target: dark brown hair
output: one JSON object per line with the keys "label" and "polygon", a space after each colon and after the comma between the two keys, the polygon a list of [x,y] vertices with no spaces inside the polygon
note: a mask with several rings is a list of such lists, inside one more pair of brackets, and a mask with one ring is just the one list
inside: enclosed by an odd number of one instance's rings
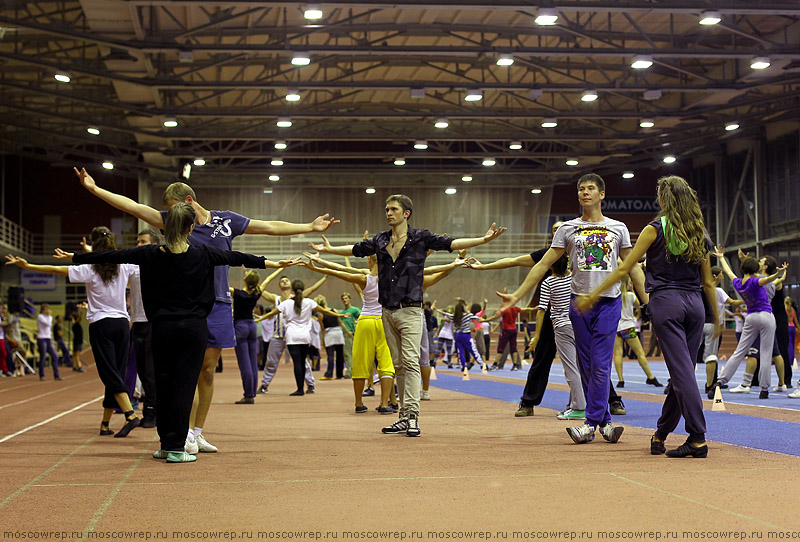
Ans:
{"label": "dark brown hair", "polygon": [[581,184],[587,182],[591,182],[595,184],[599,191],[604,192],[605,190],[605,185],[604,181],[601,176],[595,173],[589,173],[584,175],[579,178],[577,183],[577,187],[580,188]]}
{"label": "dark brown hair", "polygon": [[749,257],[744,257],[740,263],[740,267],[743,273],[752,275],[757,273],[760,267],[759,262],[755,258]]}
{"label": "dark brown hair", "polygon": [[300,316],[302,309],[303,292],[305,288],[303,281],[299,279],[295,279],[292,283],[292,289],[294,293],[294,309],[296,314]]}
{"label": "dark brown hair", "polygon": [[[112,250],[116,250],[115,237],[113,233],[107,227],[101,226],[93,229],[90,237],[93,252]],[[119,264],[92,264],[93,269],[100,277],[105,285],[111,283],[119,274]]]}

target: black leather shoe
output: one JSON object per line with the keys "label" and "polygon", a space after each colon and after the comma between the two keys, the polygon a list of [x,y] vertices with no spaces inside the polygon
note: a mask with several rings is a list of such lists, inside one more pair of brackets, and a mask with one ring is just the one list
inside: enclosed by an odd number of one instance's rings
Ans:
{"label": "black leather shoe", "polygon": [[667,457],[681,458],[685,457],[706,458],[708,453],[708,448],[705,444],[699,447],[694,445],[687,440],[684,444],[677,448],[666,452]]}

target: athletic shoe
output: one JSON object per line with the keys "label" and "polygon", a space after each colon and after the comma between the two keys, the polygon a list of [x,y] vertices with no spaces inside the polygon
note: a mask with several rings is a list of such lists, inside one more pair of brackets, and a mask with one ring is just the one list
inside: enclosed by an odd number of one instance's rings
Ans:
{"label": "athletic shoe", "polygon": [[[740,385],[736,387],[729,390],[730,393],[750,393],[751,389],[750,390],[750,386],[745,386],[741,383]],[[711,398],[713,399],[713,395]]]}
{"label": "athletic shoe", "polygon": [[63,379],[59,376],[57,376],[53,378],[55,379],[53,380],[58,381],[62,381]]}
{"label": "athletic shoe", "polygon": [[324,375],[321,378],[320,376],[320,380],[332,380],[333,378],[332,376]]}
{"label": "athletic shoe", "polygon": [[153,428],[157,426],[157,419],[154,417],[152,417],[144,416],[139,426],[141,428]]}
{"label": "athletic shoe", "polygon": [[153,453],[152,456],[155,459],[166,459],[168,456],[169,452],[166,450],[160,450]]}
{"label": "athletic shoe", "polygon": [[429,390],[420,389],[420,400],[429,401],[430,399],[430,395]]}
{"label": "athletic shoe", "polygon": [[562,416],[569,410],[570,410],[569,408],[565,408],[558,412],[556,415],[557,418],[561,419],[561,415]]}
{"label": "athletic shoe", "polygon": [[166,463],[181,463],[194,462],[197,460],[196,456],[185,452],[169,452],[166,458]]}
{"label": "athletic shoe", "polygon": [[610,414],[615,415],[625,415],[626,411],[625,407],[622,401],[614,401],[609,404],[609,408]]}
{"label": "athletic shoe", "polygon": [[99,430],[99,435],[102,436],[107,436],[114,435],[114,431],[109,429],[103,429],[101,428],[100,432]]}
{"label": "athletic shoe", "polygon": [[681,458],[685,457],[706,458],[708,453],[708,446],[704,444],[703,446],[698,447],[693,445],[687,440],[684,444],[677,448],[666,452],[666,457],[674,457]]}
{"label": "athletic shoe", "polygon": [[290,393],[289,396],[302,396],[304,395],[304,391],[301,389],[299,389],[294,392]]}
{"label": "athletic shoe", "polygon": [[134,418],[127,420],[123,427],[113,436],[116,438],[123,438],[127,437],[130,432],[135,428],[139,426],[140,421],[138,417],[134,417]]}
{"label": "athletic shoe", "polygon": [[258,394],[266,394],[268,393],[268,389],[267,387],[262,385],[257,391]]}
{"label": "athletic shoe", "polygon": [[393,412],[393,413],[397,413],[399,410],[399,404],[397,403],[391,403],[391,401],[388,405],[390,409],[391,408]]}
{"label": "athletic shoe", "polygon": [[524,406],[520,402],[518,410],[515,413],[515,417],[519,417],[534,416],[534,407],[532,406],[528,407]]}
{"label": "athletic shoe", "polygon": [[410,414],[407,424],[409,425],[406,431],[406,436],[411,437],[416,437],[420,436],[421,431],[420,431],[417,414]]}
{"label": "athletic shoe", "polygon": [[247,396],[243,397],[239,400],[234,403],[236,404],[254,404],[254,397],[245,397]]}
{"label": "athletic shoe", "polygon": [[769,394],[768,390],[763,389],[760,391],[759,398],[760,399],[767,399],[769,398]]}
{"label": "athletic shoe", "polygon": [[717,388],[722,388],[722,386],[719,382],[715,382],[709,389],[707,393],[707,397],[712,400],[714,399],[715,393]]}
{"label": "athletic shoe", "polygon": [[384,434],[394,434],[405,433],[408,429],[409,425],[407,420],[401,418],[392,424],[381,429]]}
{"label": "athletic shoe", "polygon": [[658,381],[656,377],[651,378],[653,379],[646,379],[646,384],[648,385],[652,385],[655,387],[663,387],[663,384],[662,384]]}
{"label": "athletic shoe", "polygon": [[204,453],[216,453],[219,449],[206,441],[205,437],[201,434],[196,436],[195,439],[199,452]]}
{"label": "athletic shoe", "polygon": [[355,407],[355,412],[358,413],[362,413],[367,412],[368,408],[367,406],[363,405],[359,405]]}
{"label": "athletic shoe", "polygon": [[187,437],[185,442],[184,451],[189,454],[197,454],[199,450],[199,447],[196,440],[191,440]]}
{"label": "athletic shoe", "polygon": [[624,428],[620,426],[615,426],[609,422],[608,424],[600,428],[601,435],[605,440],[609,442],[614,443],[618,442],[624,430]]}
{"label": "athletic shoe", "polygon": [[395,412],[392,408],[388,407],[389,406],[385,407],[379,405],[375,410],[381,415],[394,414]]}
{"label": "athletic shoe", "polygon": [[798,387],[798,389],[793,392],[788,394],[787,397],[790,398],[800,398],[800,387]]}
{"label": "athletic shoe", "polygon": [[624,380],[619,380],[616,386],[618,388],[623,388],[625,387],[625,383]]}
{"label": "athletic shoe", "polygon": [[314,394],[315,392],[315,387],[313,386],[308,386],[305,393],[308,394]]}
{"label": "athletic shoe", "polygon": [[788,388],[787,387],[786,385],[779,385],[775,387],[774,387],[772,391],[781,393],[786,392]]}
{"label": "athletic shoe", "polygon": [[375,395],[375,390],[372,388],[368,388],[362,392],[362,397],[370,397]]}
{"label": "athletic shoe", "polygon": [[650,451],[651,455],[658,455],[665,454],[666,450],[664,441],[655,440],[655,436],[651,436],[650,443]]}
{"label": "athletic shoe", "polygon": [[595,428],[587,424],[583,424],[579,426],[565,428],[568,434],[574,442],[578,444],[590,442],[594,440],[595,432]]}
{"label": "athletic shoe", "polygon": [[517,371],[521,368],[519,366],[515,365],[514,364],[510,370],[511,371]]}
{"label": "athletic shoe", "polygon": [[556,417],[562,420],[585,420],[585,410],[568,409]]}

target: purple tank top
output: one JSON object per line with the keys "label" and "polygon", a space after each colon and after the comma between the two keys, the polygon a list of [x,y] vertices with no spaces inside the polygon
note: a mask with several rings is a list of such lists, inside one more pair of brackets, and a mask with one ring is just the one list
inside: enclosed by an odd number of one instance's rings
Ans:
{"label": "purple tank top", "polygon": [[746,304],[748,313],[759,312],[767,312],[772,313],[772,307],[765,287],[759,284],[759,277],[752,277],[743,281],[739,278],[734,278],[732,282],[735,289],[739,293]]}
{"label": "purple tank top", "polygon": [[701,265],[687,262],[680,256],[675,256],[668,253],[660,219],[649,224],[655,228],[657,233],[656,238],[647,250],[646,257],[645,274],[646,278],[645,287],[647,293],[663,289],[674,289],[690,291],[701,291],[702,280]]}

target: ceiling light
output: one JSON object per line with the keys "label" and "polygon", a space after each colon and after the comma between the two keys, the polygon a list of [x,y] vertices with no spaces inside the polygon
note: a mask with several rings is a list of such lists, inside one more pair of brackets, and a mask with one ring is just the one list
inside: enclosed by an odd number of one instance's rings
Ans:
{"label": "ceiling light", "polygon": [[725,125],[725,130],[728,131],[732,131],[737,130],[740,126],[738,122],[734,121],[730,122]]}
{"label": "ceiling light", "polygon": [[173,128],[178,126],[177,118],[170,116],[164,118],[163,122],[163,126],[169,128]]}
{"label": "ceiling light", "polygon": [[375,194],[377,189],[369,187],[371,188],[366,188],[365,191],[368,194]]}
{"label": "ceiling light", "polygon": [[699,23],[700,25],[709,26],[715,25],[721,22],[721,13],[714,11],[704,11],[701,16]]}
{"label": "ceiling light", "polygon": [[502,66],[509,66],[513,65],[514,61],[513,54],[501,54],[497,60],[495,65]]}
{"label": "ceiling light", "polygon": [[555,25],[557,21],[558,17],[558,13],[556,9],[548,8],[540,8],[534,22],[539,25],[546,26],[551,25]]}
{"label": "ceiling light", "polygon": [[279,140],[274,143],[274,148],[278,150],[284,150],[287,148],[287,144],[285,141]]}
{"label": "ceiling light", "polygon": [[410,91],[411,98],[417,99],[424,98],[426,94],[425,89],[423,88],[411,88]]}
{"label": "ceiling light", "polygon": [[541,127],[546,128],[552,128],[557,127],[558,124],[557,119],[553,118],[544,118],[541,124]]}
{"label": "ceiling light", "polygon": [[632,172],[625,172],[622,174],[622,178],[625,179],[630,179],[634,178],[634,173]]}
{"label": "ceiling light", "polygon": [[495,165],[497,161],[493,158],[489,157],[483,159],[482,164],[483,166],[487,167],[491,167]]}
{"label": "ceiling light", "polygon": [[68,74],[61,72],[54,74],[54,78],[59,82],[64,83],[68,83],[72,80]]}
{"label": "ceiling light", "polygon": [[457,193],[457,189],[455,188],[449,188],[445,189],[445,194],[449,195],[453,195]]}
{"label": "ceiling light", "polygon": [[751,68],[757,70],[762,70],[768,68],[770,65],[770,59],[767,57],[755,57],[752,61],[750,65]]}
{"label": "ceiling light", "polygon": [[320,20],[323,16],[323,12],[319,4],[307,4],[304,13],[304,18],[308,20]]}
{"label": "ceiling light", "polygon": [[203,166],[207,163],[206,162],[203,158],[195,158],[193,162],[193,165],[199,167]]}
{"label": "ceiling light", "polygon": [[671,164],[675,162],[678,159],[674,156],[670,155],[663,157],[663,162],[667,164]]}
{"label": "ceiling light", "polygon": [[113,170],[114,169],[114,165],[112,162],[108,161],[104,161],[101,166],[105,169],[109,170]]}
{"label": "ceiling light", "polygon": [[264,188],[262,191],[263,194],[272,194],[273,192],[271,188]]}
{"label": "ceiling light", "polygon": [[422,140],[416,140],[414,144],[414,148],[418,150],[425,150],[428,148],[428,144],[426,141]]}
{"label": "ceiling light", "polygon": [[575,166],[579,165],[579,161],[576,159],[567,159],[564,163],[568,166]]}
{"label": "ceiling light", "polygon": [[531,189],[531,194],[541,194],[542,192],[542,190],[538,188]]}
{"label": "ceiling light", "polygon": [[300,100],[301,96],[299,90],[293,89],[291,89],[287,91],[285,98],[285,99],[290,102],[295,102]]}
{"label": "ceiling light", "polygon": [[535,88],[537,89],[531,89],[529,92],[529,98],[533,100],[537,100],[541,98],[543,95],[543,90],[541,89]]}
{"label": "ceiling light", "polygon": [[269,181],[276,182],[280,180],[280,176],[275,174],[268,176]]}
{"label": "ceiling light", "polygon": [[100,131],[98,128],[94,127],[88,127],[87,130],[88,133],[95,136],[100,135]]}
{"label": "ceiling light", "polygon": [[638,55],[635,56],[631,65],[631,68],[636,69],[646,69],[651,67],[653,63],[652,57],[648,55]]}
{"label": "ceiling light", "polygon": [[283,160],[280,158],[273,158],[271,161],[271,165],[274,166],[283,166],[284,164]]}
{"label": "ceiling light", "polygon": [[639,126],[642,128],[650,128],[654,127],[655,123],[654,123],[653,119],[646,118],[641,120],[640,119]]}
{"label": "ceiling light", "polygon": [[473,179],[472,175],[466,174],[462,176],[461,180],[464,182],[471,182]]}
{"label": "ceiling light", "polygon": [[522,149],[522,145],[520,141],[512,141],[509,145],[508,149],[513,150],[520,150]]}
{"label": "ceiling light", "polygon": [[305,66],[310,64],[310,56],[308,52],[295,52],[292,57],[291,64],[297,66]]}
{"label": "ceiling light", "polygon": [[588,90],[583,92],[581,99],[581,101],[587,102],[591,102],[597,100],[598,96],[597,92],[593,90]]}
{"label": "ceiling light", "polygon": [[276,126],[282,128],[287,128],[292,126],[292,122],[290,118],[288,117],[279,117],[277,121]]}
{"label": "ceiling light", "polygon": [[397,166],[404,166],[406,163],[405,158],[399,157],[394,159],[394,165]]}
{"label": "ceiling light", "polygon": [[464,99],[466,101],[480,101],[483,95],[483,91],[479,89],[472,89],[468,90]]}
{"label": "ceiling light", "polygon": [[449,123],[447,119],[445,118],[438,118],[440,119],[436,119],[434,126],[439,129],[444,129],[448,127]]}
{"label": "ceiling light", "polygon": [[662,96],[662,91],[657,89],[655,90],[648,90],[644,92],[643,96],[645,100],[653,100],[660,99]]}

